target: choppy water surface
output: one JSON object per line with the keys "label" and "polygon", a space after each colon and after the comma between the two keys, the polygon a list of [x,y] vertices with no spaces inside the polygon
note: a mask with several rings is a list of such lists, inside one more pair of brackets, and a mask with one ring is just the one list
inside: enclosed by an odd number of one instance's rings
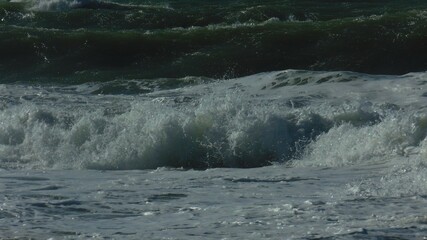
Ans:
{"label": "choppy water surface", "polygon": [[[181,239],[185,238],[312,239],[378,239],[385,238],[424,239],[426,235],[427,177],[426,160],[427,156],[426,73],[413,73],[401,76],[379,76],[345,72],[314,72],[289,70],[255,75],[243,78],[219,81],[199,78],[187,78],[176,81],[191,81],[190,85],[167,90],[158,90],[154,87],[129,81],[64,86],[16,84],[1,85],[2,102],[0,144],[2,202],[1,211],[1,229],[4,237],[65,238],[120,238]],[[141,92],[135,95],[114,92],[130,87]],[[99,94],[104,91],[113,91],[108,94]],[[159,83],[170,80],[160,78]]]}
{"label": "choppy water surface", "polygon": [[97,0],[0,0],[0,239],[357,239],[427,239],[427,43],[426,1],[329,1],[289,0],[285,1],[191,0],[150,1],[140,0],[105,1]]}
{"label": "choppy water surface", "polygon": [[[371,165],[367,167],[323,168],[298,168],[288,169],[281,166],[276,166],[253,169],[213,169],[205,171],[185,171],[162,169],[154,171],[123,171],[107,172],[85,171],[63,171],[29,172],[3,171],[1,177],[3,200],[1,208],[1,231],[3,236],[64,239],[135,239],[139,238],[158,239],[260,239],[395,239],[425,239],[427,232],[425,226],[427,219],[424,210],[427,204],[425,184],[422,190],[424,195],[420,196],[413,187],[417,187],[406,177],[416,173],[416,169],[400,177],[397,168],[395,173],[388,173],[384,165]],[[391,183],[385,179],[390,174],[394,174],[392,181],[400,182]]]}
{"label": "choppy water surface", "polygon": [[398,74],[426,70],[427,56],[426,2],[413,0],[351,1],[272,0],[264,1],[255,0],[251,1],[228,0],[214,1],[154,1],[136,0],[132,1],[70,0],[35,0],[9,1],[1,0],[0,8],[0,80],[5,81],[64,82],[108,81],[118,79],[142,79],[146,78],[200,76],[219,78],[229,78],[276,70],[291,69],[327,70],[348,70],[367,73]]}

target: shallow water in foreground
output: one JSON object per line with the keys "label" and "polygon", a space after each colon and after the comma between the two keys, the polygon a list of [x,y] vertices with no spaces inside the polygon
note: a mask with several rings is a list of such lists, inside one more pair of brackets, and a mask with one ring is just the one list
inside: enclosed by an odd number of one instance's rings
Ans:
{"label": "shallow water in foreground", "polygon": [[0,228],[3,237],[31,237],[35,239],[139,239],[243,239],[424,239],[427,235],[427,216],[424,210],[427,206],[427,198],[425,185],[423,195],[416,194],[411,182],[387,172],[389,166],[377,165],[337,168],[286,168],[282,166],[274,166],[252,169],[212,169],[204,171],[183,171],[163,168],[153,171],[44,171],[1,171],[2,198]]}

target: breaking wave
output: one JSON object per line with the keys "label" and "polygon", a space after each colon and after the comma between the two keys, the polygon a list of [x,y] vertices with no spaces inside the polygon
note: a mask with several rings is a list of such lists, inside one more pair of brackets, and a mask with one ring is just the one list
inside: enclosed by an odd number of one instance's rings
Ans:
{"label": "breaking wave", "polygon": [[216,167],[258,167],[282,162],[296,166],[324,166],[328,167],[369,164],[399,157],[410,157],[425,155],[425,140],[427,132],[427,118],[423,110],[426,106],[424,93],[425,73],[417,73],[401,76],[376,76],[345,72],[289,71],[263,73],[239,79],[191,85],[174,89],[129,95],[110,95],[100,94],[97,85],[105,90],[105,84],[69,86],[54,88],[44,87],[36,88],[23,85],[9,85],[3,87],[0,117],[0,150],[1,168],[73,169],[77,168],[104,169],[145,169],[161,167],[178,167],[202,169]]}

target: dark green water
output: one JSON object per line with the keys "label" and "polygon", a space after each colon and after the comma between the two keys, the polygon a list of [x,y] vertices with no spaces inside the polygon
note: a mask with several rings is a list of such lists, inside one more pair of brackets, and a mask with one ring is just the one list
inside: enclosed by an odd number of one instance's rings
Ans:
{"label": "dark green water", "polygon": [[329,70],[346,70],[369,73],[399,74],[427,70],[427,1],[396,0],[364,1],[354,0],[350,1],[328,0],[316,1],[300,0],[274,1],[201,0],[149,1],[142,0],[106,2],[92,0],[70,1],[62,0],[15,2],[0,0],[0,79],[2,83],[20,81],[78,83],[82,82],[156,78],[178,78],[188,76],[200,76],[218,78],[228,78],[268,71],[288,69]]}

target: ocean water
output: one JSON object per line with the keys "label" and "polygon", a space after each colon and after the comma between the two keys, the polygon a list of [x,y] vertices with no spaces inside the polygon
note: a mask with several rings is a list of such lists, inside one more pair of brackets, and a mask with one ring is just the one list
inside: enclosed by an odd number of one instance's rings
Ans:
{"label": "ocean water", "polygon": [[0,0],[0,239],[409,239],[426,240],[427,234],[427,2],[387,0],[375,1],[239,0],[151,0],[109,1],[87,0]]}

